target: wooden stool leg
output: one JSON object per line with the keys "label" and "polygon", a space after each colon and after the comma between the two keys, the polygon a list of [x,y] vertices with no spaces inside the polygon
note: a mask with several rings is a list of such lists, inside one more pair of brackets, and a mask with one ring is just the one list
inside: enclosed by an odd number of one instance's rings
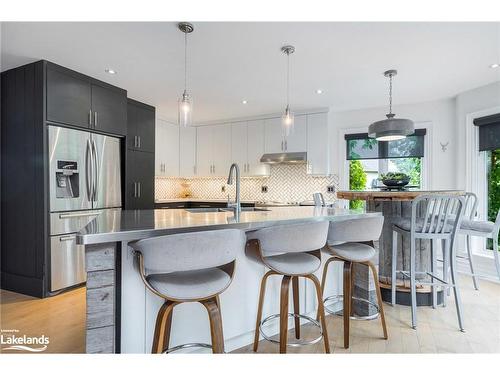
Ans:
{"label": "wooden stool leg", "polygon": [[[299,297],[299,286],[298,282],[299,280],[297,276],[293,277],[292,276],[292,280],[293,298],[294,312],[295,314],[299,314],[300,312]],[[295,335],[296,339],[300,339],[300,318],[296,316],[294,319],[295,329]]]}
{"label": "wooden stool leg", "polygon": [[152,349],[152,353],[161,353],[168,348],[170,334],[172,314],[173,307],[178,303],[166,300],[164,304],[161,307],[157,315],[153,340]]}
{"label": "wooden stool leg", "polygon": [[[321,285],[321,288],[322,302],[323,300],[324,293],[326,281],[327,276],[328,268],[331,262],[335,260],[335,258],[334,257],[330,257],[325,263],[323,270]],[[319,310],[318,310],[316,318],[317,321],[321,321],[320,320]]]}
{"label": "wooden stool leg", "polygon": [[384,338],[388,340],[388,336],[386,324],[382,298],[381,293],[379,282],[378,275],[375,265],[371,262],[366,262],[365,264],[371,268],[373,276],[376,290],[378,304],[381,321],[383,330]]}
{"label": "wooden stool leg", "polygon": [[346,349],[349,348],[349,336],[350,322],[350,318],[351,310],[350,312],[351,300],[351,283],[352,263],[345,260],[343,271],[343,310],[344,332],[344,346]]}
{"label": "wooden stool leg", "polygon": [[326,321],[324,307],[324,303],[322,297],[321,285],[315,275],[311,274],[312,275],[304,276],[312,281],[313,281],[317,295],[318,303],[318,311],[319,319],[321,323],[322,327],[322,332],[324,343],[325,353],[330,353],[330,348],[328,334]]}
{"label": "wooden stool leg", "polygon": [[257,353],[260,334],[259,330],[262,317],[262,313],[266,286],[267,278],[272,275],[277,273],[274,271],[268,271],[263,277],[261,281],[260,293],[259,298],[257,314],[256,321],[256,325],[254,337],[253,351]]}
{"label": "wooden stool leg", "polygon": [[282,281],[281,285],[280,300],[280,353],[286,353],[287,344],[288,324],[288,305],[289,289],[290,281],[291,277],[284,275]]}
{"label": "wooden stool leg", "polygon": [[209,316],[211,336],[212,346],[212,353],[217,354],[224,353],[224,343],[223,332],[222,319],[220,310],[218,302],[216,297],[207,300],[201,301],[207,310]]}

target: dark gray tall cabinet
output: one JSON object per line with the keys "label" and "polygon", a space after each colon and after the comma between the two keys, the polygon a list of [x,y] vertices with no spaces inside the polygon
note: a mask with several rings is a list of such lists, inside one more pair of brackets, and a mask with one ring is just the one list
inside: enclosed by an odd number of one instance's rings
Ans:
{"label": "dark gray tall cabinet", "polygon": [[50,296],[50,255],[49,184],[48,125],[81,129],[122,138],[122,156],[126,148],[127,124],[127,91],[47,61],[43,60],[15,68],[1,73],[1,288],[37,297]]}
{"label": "dark gray tall cabinet", "polygon": [[125,209],[153,209],[154,205],[154,183],[155,141],[155,108],[140,102],[128,98],[127,109],[127,134],[126,169],[125,200]]}

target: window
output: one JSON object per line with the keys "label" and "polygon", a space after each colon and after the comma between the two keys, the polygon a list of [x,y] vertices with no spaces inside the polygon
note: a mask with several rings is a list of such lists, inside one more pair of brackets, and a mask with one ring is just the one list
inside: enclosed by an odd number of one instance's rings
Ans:
{"label": "window", "polygon": [[[495,222],[497,214],[500,209],[500,113],[474,119],[474,123],[478,128],[478,144],[480,153],[485,157],[486,165],[486,181],[483,182],[486,184],[487,206],[487,220]],[[486,246],[488,249],[492,249],[492,240],[488,240]]]}
{"label": "window", "polygon": [[[422,164],[421,159],[424,155],[424,137],[426,133],[426,129],[417,129],[413,135],[397,141],[381,142],[368,137],[367,133],[349,134],[345,135],[346,143],[346,158],[349,162],[349,188],[352,190],[363,190],[376,188],[381,185],[378,179],[383,174],[390,172],[399,172],[404,173],[410,176],[410,185],[417,187],[422,186]],[[358,208],[362,206],[364,202],[356,201],[352,201],[350,205],[353,208]]]}

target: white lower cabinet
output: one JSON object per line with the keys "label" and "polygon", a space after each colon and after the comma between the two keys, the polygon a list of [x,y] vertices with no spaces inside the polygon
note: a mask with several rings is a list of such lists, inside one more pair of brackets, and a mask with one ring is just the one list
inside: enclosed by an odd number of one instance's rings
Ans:
{"label": "white lower cabinet", "polygon": [[179,176],[186,178],[192,177],[196,175],[196,127],[180,127],[179,144]]}
{"label": "white lower cabinet", "polygon": [[155,149],[155,176],[164,176],[175,177],[179,176],[179,127],[175,125],[159,119],[156,120]]}

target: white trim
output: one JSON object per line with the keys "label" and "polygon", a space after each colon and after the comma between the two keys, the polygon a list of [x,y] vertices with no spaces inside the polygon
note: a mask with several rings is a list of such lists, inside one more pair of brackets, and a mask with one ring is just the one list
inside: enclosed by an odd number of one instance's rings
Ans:
{"label": "white trim", "polygon": [[[466,180],[466,191],[474,192],[478,197],[479,204],[478,207],[478,216],[479,220],[487,220],[487,183],[486,185],[487,172],[486,155],[479,152],[479,134],[478,129],[473,123],[474,119],[494,114],[500,112],[500,106],[490,108],[466,114],[465,128],[466,156],[466,166],[465,170]],[[486,239],[479,237],[472,237],[471,242],[473,256],[480,258],[488,258],[492,263],[493,257],[492,251],[486,250]],[[495,270],[492,275],[496,274]]]}
{"label": "white trim", "polygon": [[[341,166],[339,172],[339,185],[342,190],[349,190],[349,164],[346,158],[346,149],[345,134],[368,133],[368,127],[364,126],[358,126],[360,127],[340,128],[339,132],[340,147],[338,149],[338,159]],[[424,143],[425,155],[422,159],[422,172],[421,181],[422,183],[421,190],[431,189],[430,177],[430,173],[432,162],[432,150],[433,146],[432,133],[433,124],[432,121],[415,122],[415,129],[426,129],[426,135],[424,138]]]}

